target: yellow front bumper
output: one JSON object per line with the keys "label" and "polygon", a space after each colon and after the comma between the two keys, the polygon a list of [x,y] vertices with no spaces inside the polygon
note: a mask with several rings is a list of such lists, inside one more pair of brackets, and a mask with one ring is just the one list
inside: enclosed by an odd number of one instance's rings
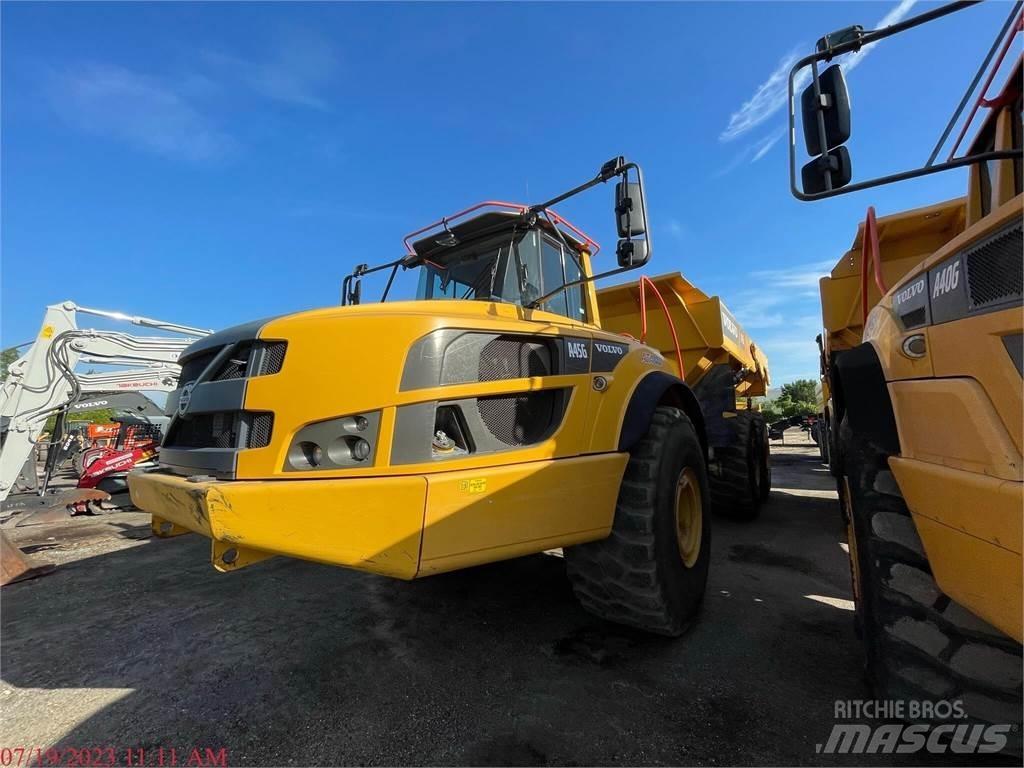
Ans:
{"label": "yellow front bumper", "polygon": [[273,555],[284,555],[406,579],[453,570],[600,539],[609,536],[619,487],[628,457],[624,452],[405,476],[329,479],[204,481],[195,483],[177,475],[137,470],[128,479],[133,504],[153,515],[153,532],[164,538],[193,531],[211,538],[213,564],[218,570],[231,571]]}
{"label": "yellow front bumper", "polygon": [[218,570],[230,571],[277,554],[345,566],[405,579],[414,578],[418,568],[427,485],[423,476],[312,481],[191,482],[182,477],[167,474],[132,472],[128,480],[133,504],[152,514],[154,535],[165,537],[193,531],[213,539],[212,561]]}

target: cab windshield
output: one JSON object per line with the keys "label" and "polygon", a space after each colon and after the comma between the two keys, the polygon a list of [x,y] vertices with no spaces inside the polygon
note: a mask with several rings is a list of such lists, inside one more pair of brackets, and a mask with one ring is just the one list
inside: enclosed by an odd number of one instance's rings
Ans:
{"label": "cab windshield", "polygon": [[[441,299],[491,301],[525,306],[563,285],[583,277],[579,254],[571,247],[537,229],[529,229],[463,247],[455,246],[436,261],[425,262],[420,268],[417,300]],[[538,308],[580,321],[586,321],[582,285],[575,285],[557,292],[542,303]]]}

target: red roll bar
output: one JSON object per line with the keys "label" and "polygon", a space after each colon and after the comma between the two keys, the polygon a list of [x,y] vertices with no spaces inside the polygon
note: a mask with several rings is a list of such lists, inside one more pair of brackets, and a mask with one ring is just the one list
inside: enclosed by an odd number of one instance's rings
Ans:
{"label": "red roll bar", "polygon": [[[484,201],[442,219],[406,235],[402,240],[408,255],[413,256],[415,252],[411,243],[412,238],[430,231],[438,227],[445,227],[452,222],[469,214],[485,208],[495,208],[513,211],[519,213],[524,213],[530,210],[530,206],[524,204],[501,201]],[[589,236],[551,209],[545,209],[544,212],[554,224],[564,226],[580,239],[586,246],[591,256],[596,255],[600,248],[599,244]]]}

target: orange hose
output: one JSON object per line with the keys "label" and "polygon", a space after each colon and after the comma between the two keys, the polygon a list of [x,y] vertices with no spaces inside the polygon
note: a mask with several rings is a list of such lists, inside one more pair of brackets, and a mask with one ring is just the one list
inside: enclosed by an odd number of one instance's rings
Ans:
{"label": "orange hose", "polygon": [[666,303],[655,283],[646,276],[641,276],[639,281],[640,289],[640,305],[642,328],[640,341],[645,343],[647,332],[646,307],[645,293],[647,284],[651,287],[662,308],[671,333],[678,362],[681,380],[685,382],[685,371],[684,362],[674,324]]}
{"label": "orange hose", "polygon": [[881,269],[881,259],[878,230],[875,210],[873,206],[869,206],[864,224],[864,231],[862,237],[861,290],[862,310],[862,324],[866,324],[868,313],[868,275],[869,263],[872,270],[875,283],[881,295],[884,296],[888,290],[884,282]]}

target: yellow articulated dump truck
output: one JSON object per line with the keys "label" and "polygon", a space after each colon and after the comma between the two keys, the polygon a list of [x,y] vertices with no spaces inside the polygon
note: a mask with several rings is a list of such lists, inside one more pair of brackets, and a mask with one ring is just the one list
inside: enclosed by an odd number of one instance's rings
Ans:
{"label": "yellow articulated dump truck", "polygon": [[[723,308],[675,275],[598,293],[594,280],[642,267],[652,254],[640,168],[617,157],[586,183],[540,205],[482,203],[409,235],[404,257],[376,268],[361,264],[344,282],[342,306],[257,321],[209,335],[182,353],[181,388],[168,397],[169,422],[156,471],[133,473],[128,480],[134,504],[151,513],[154,533],[165,537],[193,531],[211,537],[214,567],[227,572],[278,554],[410,579],[562,547],[572,585],[583,606],[599,616],[660,634],[679,635],[690,624],[703,598],[708,569],[713,492],[730,453],[745,453],[744,488],[721,496],[723,506],[739,499],[742,514],[767,492],[767,442],[758,437],[739,447],[737,441],[760,428],[750,415],[737,412],[737,398],[764,390],[767,363]],[[614,178],[618,267],[595,273],[598,243],[552,211],[552,205]],[[387,301],[395,275],[410,268],[419,274],[416,301]],[[390,272],[380,303],[361,303],[362,279],[378,269]],[[685,300],[699,298],[691,325]]]}
{"label": "yellow articulated dump truck", "polygon": [[[957,700],[976,721],[1012,725],[1021,723],[1022,525],[1024,518],[1022,363],[1024,357],[1022,141],[1022,61],[1015,42],[1024,22],[1017,2],[973,82],[982,84],[968,116],[960,121],[976,90],[972,84],[925,167],[851,185],[849,99],[839,63],[818,74],[817,64],[970,5],[960,3],[937,8],[875,33],[852,27],[821,39],[817,52],[798,62],[791,75],[790,94],[800,67],[813,66],[811,81],[801,99],[805,144],[811,159],[802,169],[802,190],[796,187],[796,150],[791,140],[791,185],[797,198],[811,200],[955,168],[968,168],[966,197],[877,219],[871,208],[851,250],[821,284],[823,368],[828,394],[826,409],[832,433],[831,461],[846,519],[856,610],[869,678],[879,698]],[[958,123],[962,126],[946,162],[934,162]],[[973,127],[973,136],[962,155],[956,152]],[[1003,87],[992,87],[995,74],[1002,73]],[[1019,749],[1020,728],[1010,731]],[[796,111],[791,97],[791,126]]]}

